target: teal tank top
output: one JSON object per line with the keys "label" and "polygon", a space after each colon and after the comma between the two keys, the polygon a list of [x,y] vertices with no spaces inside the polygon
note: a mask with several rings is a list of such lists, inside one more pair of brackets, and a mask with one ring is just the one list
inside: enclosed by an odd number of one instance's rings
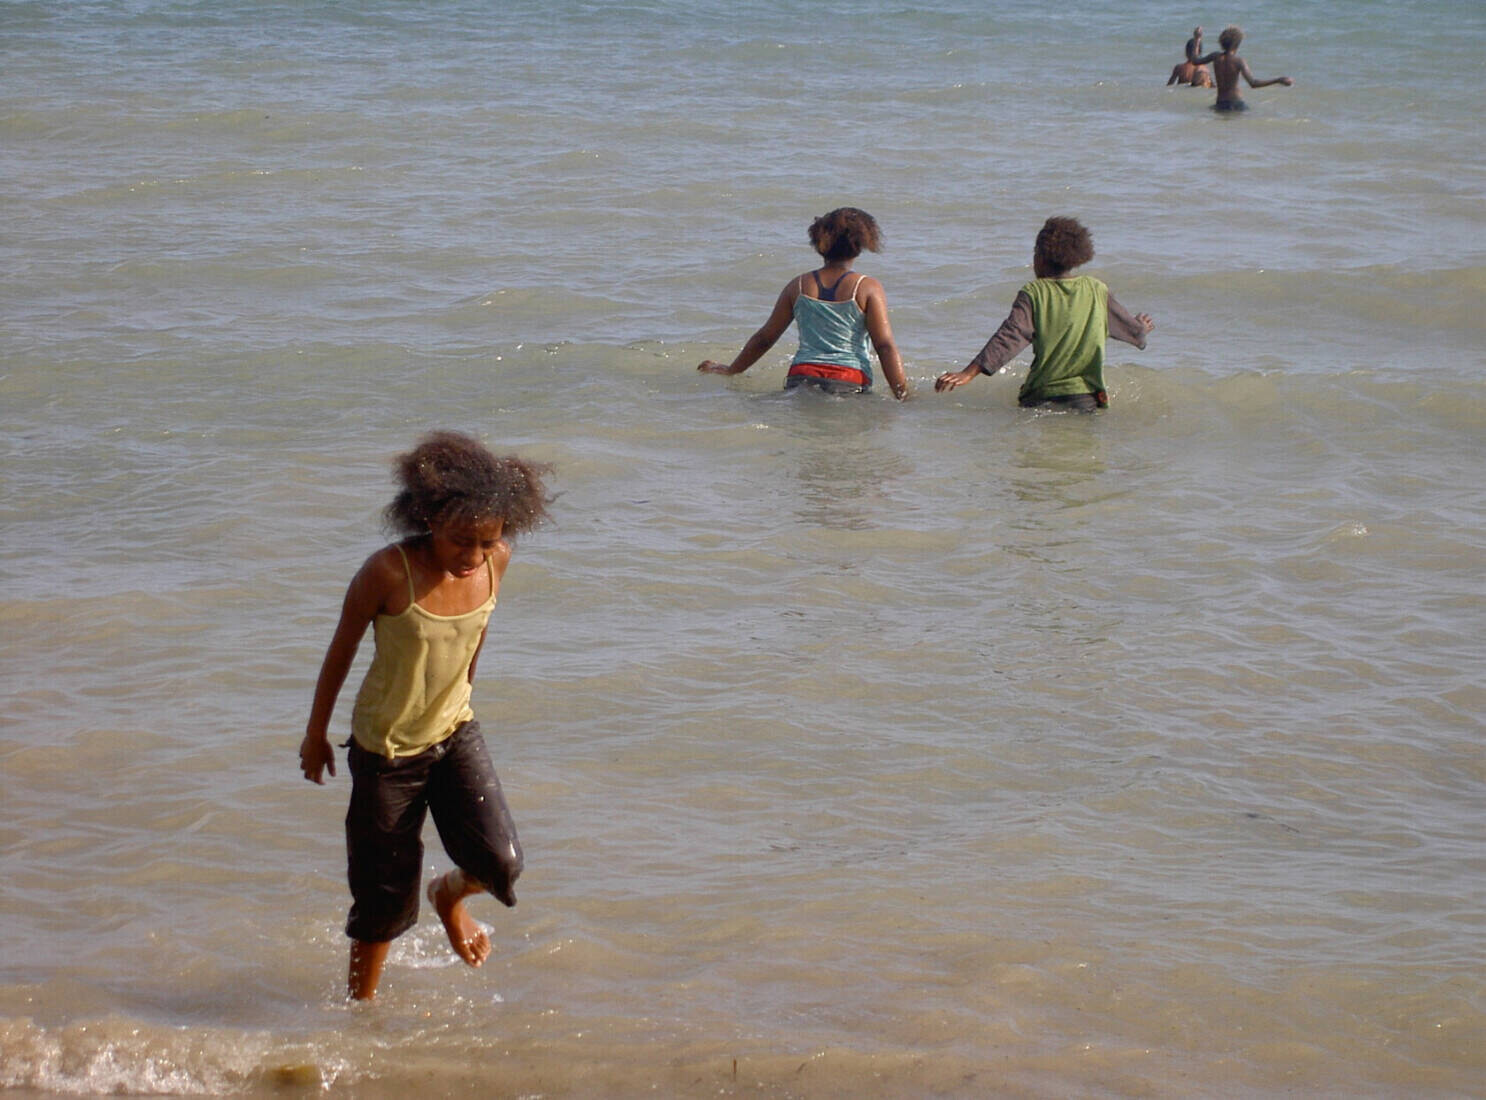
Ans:
{"label": "teal tank top", "polygon": [[800,343],[791,365],[813,363],[855,368],[863,371],[870,383],[872,379],[870,347],[864,311],[856,304],[855,292],[860,283],[859,278],[850,298],[839,301],[825,301],[798,294],[794,304],[793,313]]}

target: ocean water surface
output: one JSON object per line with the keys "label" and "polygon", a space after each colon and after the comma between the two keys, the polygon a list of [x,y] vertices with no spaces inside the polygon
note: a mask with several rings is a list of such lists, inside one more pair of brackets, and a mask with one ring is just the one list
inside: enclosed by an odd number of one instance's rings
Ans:
{"label": "ocean water surface", "polygon": [[[1479,4],[1253,3],[1234,13],[1158,3],[980,4],[578,3],[2,2],[0,89],[0,592],[0,1086],[9,1096],[130,1095],[982,1097],[1480,1096],[1486,1075],[1486,757],[1482,750],[1486,382],[1486,170],[1479,108],[1451,82],[1486,29]],[[316,673],[350,575],[382,542],[392,456],[443,426],[555,465],[553,522],[521,540],[492,623],[474,698],[528,855],[516,910],[472,902],[496,949],[479,972],[460,965],[429,914],[395,946],[376,1005],[345,1004],[344,770],[322,790],[300,778],[296,756]],[[1092,419],[1016,409],[1027,360],[944,397],[932,379],[978,352],[1028,277],[1035,231],[1055,212],[1083,218],[1099,251],[1088,270],[1158,324],[1145,351],[1110,345],[1111,409]],[[836,399],[779,389],[794,335],[735,379],[697,376],[697,361],[734,355],[790,277],[810,268],[809,220],[843,203],[872,211],[888,244],[859,267],[883,280],[914,397]],[[1212,41],[1233,17],[1256,75],[1297,81],[1251,92],[1244,117],[1215,116],[1205,92],[1163,86],[1195,21]],[[429,873],[449,865],[429,830]]]}

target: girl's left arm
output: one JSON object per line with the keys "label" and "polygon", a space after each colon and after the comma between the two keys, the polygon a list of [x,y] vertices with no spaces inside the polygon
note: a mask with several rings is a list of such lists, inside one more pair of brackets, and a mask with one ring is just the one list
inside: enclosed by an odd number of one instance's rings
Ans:
{"label": "girl's left arm", "polygon": [[482,630],[482,633],[474,654],[471,659],[468,671],[468,681],[472,684],[475,677],[476,667],[479,656],[483,649],[488,631],[488,623],[486,628]]}
{"label": "girl's left arm", "polygon": [[[493,570],[493,585],[492,596],[497,596],[501,581],[509,564],[513,548],[507,540],[502,539],[491,555],[490,560]],[[468,671],[468,681],[473,684],[477,663],[483,648],[488,631],[488,624],[482,632],[479,642],[471,659]]]}
{"label": "girl's left arm", "polygon": [[897,400],[905,400],[909,394],[905,369],[891,329],[884,289],[876,279],[864,279],[866,297],[865,314],[868,333],[881,364],[884,376]]}

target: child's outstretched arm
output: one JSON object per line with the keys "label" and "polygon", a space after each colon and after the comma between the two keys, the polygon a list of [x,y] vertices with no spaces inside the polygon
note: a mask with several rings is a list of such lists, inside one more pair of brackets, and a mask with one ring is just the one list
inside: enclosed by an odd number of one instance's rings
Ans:
{"label": "child's outstretched arm", "polygon": [[1143,350],[1146,345],[1145,336],[1154,329],[1154,320],[1146,313],[1131,315],[1112,295],[1107,295],[1108,332],[1109,336]]}
{"label": "child's outstretched arm", "polygon": [[979,354],[962,370],[939,375],[935,385],[936,392],[948,392],[971,381],[980,373],[993,375],[1031,344],[1035,331],[1030,297],[1023,292],[1019,292],[1010,313]]}
{"label": "child's outstretched arm", "polygon": [[697,366],[698,372],[730,375],[741,373],[753,365],[772,347],[788,328],[793,319],[793,305],[798,292],[798,281],[791,281],[781,293],[768,319],[749,339],[743,348],[729,365],[710,360],[704,361]]}
{"label": "child's outstretched arm", "polygon": [[317,682],[311,712],[300,748],[301,768],[307,780],[323,785],[323,773],[336,774],[334,752],[328,737],[328,728],[337,698],[351,667],[365,631],[381,608],[392,585],[401,579],[396,569],[386,559],[389,550],[385,549],[371,556],[354,577],[347,590],[338,624],[323,661]]}
{"label": "child's outstretched arm", "polygon": [[1251,88],[1259,88],[1278,84],[1286,86],[1294,86],[1293,78],[1286,76],[1264,80],[1257,80],[1253,75],[1246,62],[1239,58],[1240,72]]}

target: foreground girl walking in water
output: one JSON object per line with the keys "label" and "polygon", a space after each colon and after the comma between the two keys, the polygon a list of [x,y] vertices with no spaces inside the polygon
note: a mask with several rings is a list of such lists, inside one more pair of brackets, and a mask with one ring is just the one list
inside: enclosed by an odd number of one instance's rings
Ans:
{"label": "foreground girl walking in water", "polygon": [[881,235],[875,220],[864,211],[846,206],[815,219],[809,230],[809,239],[824,261],[823,266],[791,280],[781,292],[770,316],[729,365],[707,359],[697,366],[700,372],[730,375],[744,372],[772,347],[793,321],[797,324],[800,343],[785,382],[786,388],[808,385],[835,393],[865,393],[871,389],[872,377],[868,339],[879,357],[884,375],[895,397],[902,401],[908,394],[905,372],[889,323],[885,294],[878,280],[851,271],[852,264],[864,250],[881,251]]}
{"label": "foreground girl walking in water", "polygon": [[375,653],[354,705],[348,759],[353,782],[346,828],[352,906],[346,927],[351,943],[347,993],[356,1000],[374,997],[391,942],[417,921],[423,852],[421,829],[430,809],[445,850],[457,867],[429,883],[427,896],[443,924],[454,952],[470,966],[479,967],[490,953],[489,938],[467,911],[464,900],[483,891],[514,907],[513,885],[524,864],[515,829],[470,704],[475,666],[512,548],[509,540],[543,520],[548,500],[541,478],[547,469],[512,456],[497,458],[470,436],[437,431],[394,464],[401,490],[385,512],[390,526],[407,536],[371,555],[350,582],[337,628],[322,664],[300,757],[304,777],[318,784],[337,769],[327,730],[338,696],[368,625],[374,630]]}

